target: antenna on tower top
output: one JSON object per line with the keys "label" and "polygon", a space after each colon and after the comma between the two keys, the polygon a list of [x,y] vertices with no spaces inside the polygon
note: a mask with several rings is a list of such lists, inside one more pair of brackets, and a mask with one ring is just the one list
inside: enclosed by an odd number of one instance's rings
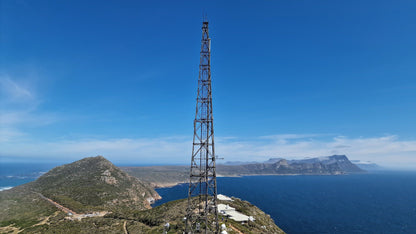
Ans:
{"label": "antenna on tower top", "polygon": [[208,22],[208,20],[207,13],[203,11],[203,22]]}

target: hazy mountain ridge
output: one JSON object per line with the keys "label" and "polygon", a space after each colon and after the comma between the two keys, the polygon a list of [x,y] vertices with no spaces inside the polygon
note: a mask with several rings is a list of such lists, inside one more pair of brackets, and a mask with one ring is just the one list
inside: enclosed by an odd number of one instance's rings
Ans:
{"label": "hazy mountain ridge", "polygon": [[266,174],[289,175],[293,174],[312,175],[332,175],[354,173],[362,173],[364,171],[350,161],[348,159],[345,155],[335,155],[331,156],[299,160],[271,159],[264,163],[260,163],[236,165],[217,165],[217,170],[218,174],[223,176],[242,175],[257,175]]}
{"label": "hazy mountain ridge", "polygon": [[[231,176],[260,175],[332,175],[358,173],[363,173],[366,171],[361,169],[350,161],[345,155],[334,155],[324,157],[303,159],[301,160],[288,160],[280,158],[272,158],[262,163],[258,162],[228,162],[225,164],[217,164],[216,169],[217,175],[226,177]],[[169,187],[181,183],[187,183],[189,179],[189,166],[151,166],[149,167],[122,167],[122,169],[141,180],[149,183],[155,187]]]}
{"label": "hazy mountain ridge", "polygon": [[375,163],[369,161],[355,160],[351,160],[352,162],[360,168],[367,171],[374,171],[383,170],[384,168]]}

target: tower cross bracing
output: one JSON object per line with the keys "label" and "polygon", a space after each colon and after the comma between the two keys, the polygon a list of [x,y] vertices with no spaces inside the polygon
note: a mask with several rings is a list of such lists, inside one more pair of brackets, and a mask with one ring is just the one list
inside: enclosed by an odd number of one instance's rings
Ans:
{"label": "tower cross bracing", "polygon": [[211,44],[209,36],[208,21],[203,21],[200,59],[196,111],[194,123],[194,130],[192,150],[192,157],[190,171],[190,175],[188,197],[188,203],[186,219],[186,233],[219,233],[217,201],[216,166],[216,159],[214,143],[214,135],[212,105],[211,72],[210,62],[211,56]]}

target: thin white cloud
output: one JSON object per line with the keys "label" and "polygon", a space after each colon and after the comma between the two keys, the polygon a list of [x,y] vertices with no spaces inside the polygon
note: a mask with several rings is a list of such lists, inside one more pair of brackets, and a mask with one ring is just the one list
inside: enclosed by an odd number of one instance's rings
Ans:
{"label": "thin white cloud", "polygon": [[16,102],[32,100],[35,98],[33,93],[28,87],[24,87],[23,85],[18,83],[14,80],[9,77],[10,76],[6,76],[2,75],[4,76],[0,76],[0,92],[2,100],[1,102],[3,103]]}
{"label": "thin white cloud", "polygon": [[[164,164],[179,163],[188,164],[192,145],[191,138],[187,136],[175,136],[159,138],[80,139],[70,141],[66,140],[41,142],[25,133],[24,126],[34,127],[50,124],[60,120],[59,116],[49,113],[41,113],[37,111],[40,101],[37,99],[35,89],[7,76],[0,76],[0,157],[29,158],[40,158],[52,160],[75,160],[86,156],[103,155],[114,161],[135,164]],[[376,137],[367,137],[351,138],[343,136],[336,136],[329,139],[330,134],[277,134],[243,139],[236,136],[216,137],[216,153],[227,161],[264,161],[271,157],[298,158],[330,155],[335,154],[345,154],[351,159],[357,159],[375,162],[387,166],[416,168],[416,140],[402,140],[397,136],[391,135]]]}
{"label": "thin white cloud", "polygon": [[[263,161],[273,157],[281,157],[290,159],[338,154],[346,154],[349,158],[375,162],[383,166],[416,168],[416,141],[407,140],[401,140],[395,135],[370,138],[357,138],[337,137],[327,140],[320,138],[300,138],[296,141],[282,141],[268,140],[261,137],[240,141],[235,137],[218,137],[216,143],[216,153],[226,161]],[[159,138],[115,139],[98,140],[94,139],[87,139],[75,141],[33,142],[10,144],[0,144],[2,150],[1,155],[17,157],[41,157],[53,160],[75,160],[86,156],[103,155],[115,162],[135,164],[156,164],[189,163],[191,151],[191,139],[183,136],[174,136]]]}
{"label": "thin white cloud", "polygon": [[180,162],[185,163],[190,154],[189,141],[184,139],[184,137],[167,137],[169,138],[139,139],[109,139],[105,140],[87,139],[76,141],[40,142],[17,143],[12,145],[8,144],[0,144],[3,150],[1,154],[16,158],[41,157],[52,160],[78,159],[82,157],[99,155],[103,155],[113,161],[120,162],[128,162],[133,164],[166,163]]}
{"label": "thin white cloud", "polygon": [[[36,95],[35,89],[28,84],[31,82],[26,82],[23,80],[14,79],[6,75],[0,75],[0,142],[5,141],[9,142],[13,140],[22,140],[19,138],[25,134],[24,127],[30,126],[32,128],[38,126],[43,126],[57,121],[58,116],[55,114],[44,112],[39,112],[38,109],[40,102]],[[30,81],[30,78],[26,79]]]}
{"label": "thin white cloud", "polygon": [[[25,135],[24,133],[18,130],[10,128],[0,127],[0,143],[3,142],[9,142],[16,138],[21,137]],[[0,149],[0,153],[2,152]]]}
{"label": "thin white cloud", "polygon": [[266,139],[277,140],[279,141],[283,139],[283,140],[296,139],[302,139],[315,137],[322,136],[322,134],[277,134],[275,135],[271,135],[259,137],[261,139]]}
{"label": "thin white cloud", "polygon": [[41,126],[49,124],[57,121],[58,117],[56,114],[48,113],[37,113],[36,111],[32,110],[20,110],[18,111],[11,110],[7,111],[3,111],[0,115],[0,123],[4,126],[30,125],[31,126]]}

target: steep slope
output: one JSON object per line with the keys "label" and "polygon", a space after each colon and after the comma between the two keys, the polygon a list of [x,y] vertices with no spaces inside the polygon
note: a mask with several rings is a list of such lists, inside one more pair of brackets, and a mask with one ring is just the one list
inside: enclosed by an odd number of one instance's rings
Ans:
{"label": "steep slope", "polygon": [[[75,213],[86,214],[102,211],[113,212],[127,210],[142,210],[151,208],[150,204],[156,199],[160,198],[156,191],[147,183],[143,182],[121,170],[101,156],[82,159],[73,163],[57,167],[51,170],[33,182],[0,192],[0,227],[7,227],[26,228],[49,218],[61,215],[65,216],[69,214],[74,215]],[[1,228],[0,232],[5,231]]]}
{"label": "steep slope", "polygon": [[75,211],[82,212],[87,212],[99,210],[113,210],[114,208],[135,207],[142,209],[150,208],[151,201],[160,197],[150,186],[131,176],[126,173],[101,156],[82,159],[73,163],[57,167],[51,170],[29,185],[35,191]]}

